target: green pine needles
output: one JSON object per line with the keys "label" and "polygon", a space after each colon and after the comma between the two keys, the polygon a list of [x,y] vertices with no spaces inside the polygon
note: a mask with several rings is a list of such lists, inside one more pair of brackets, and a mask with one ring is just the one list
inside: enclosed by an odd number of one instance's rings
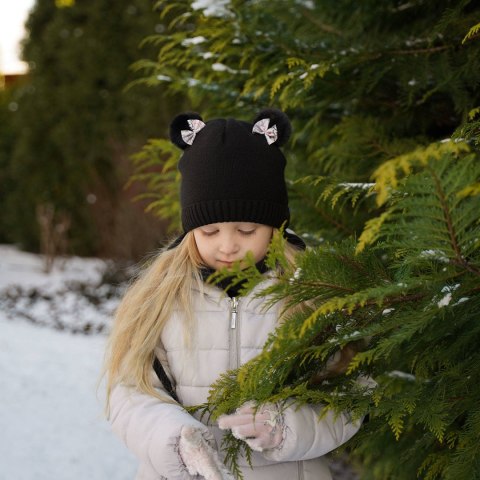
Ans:
{"label": "green pine needles", "polygon": [[[277,283],[262,293],[285,306],[285,316],[259,356],[235,372],[228,372],[213,386],[207,404],[199,407],[215,418],[232,411],[247,400],[322,404],[337,412],[348,409],[355,418],[365,417],[363,428],[346,446],[360,467],[362,480],[470,480],[480,478],[480,404],[480,321],[480,152],[480,92],[478,76],[480,69],[479,4],[470,0],[345,2],[284,0],[228,1],[220,8],[203,10],[190,0],[157,3],[165,30],[145,40],[157,48],[158,57],[135,64],[149,85],[159,85],[173,95],[187,94],[193,110],[199,111],[206,120],[222,115],[251,120],[260,108],[271,104],[286,111],[292,121],[294,134],[285,149],[292,225],[311,246],[290,268],[282,254],[282,236],[275,237],[267,262],[273,271],[278,264]],[[150,144],[139,159],[139,174],[146,174],[160,215],[178,219],[178,204],[172,200],[178,178],[175,173],[176,155],[161,144]],[[237,455],[250,453],[230,435],[224,446],[232,470],[238,474]],[[261,279],[251,263],[250,268],[233,272],[246,290],[255,286]],[[346,361],[335,369],[328,360],[339,351],[344,352]],[[364,379],[375,379],[375,388]]]}
{"label": "green pine needles", "polygon": [[[427,161],[422,169],[402,180],[386,201],[387,213],[372,244],[359,253],[351,240],[314,247],[301,254],[297,266],[289,268],[281,254],[283,238],[277,235],[267,261],[272,266],[282,263],[277,284],[263,291],[285,304],[285,319],[269,339],[261,354],[234,372],[228,372],[213,385],[206,408],[213,417],[232,412],[246,401],[269,402],[320,403],[337,412],[347,410],[356,418],[369,418],[360,432],[351,442],[351,447],[364,466],[362,478],[371,479],[468,479],[479,478],[480,468],[478,448],[480,408],[478,402],[480,379],[480,322],[480,258],[479,197],[465,194],[469,185],[480,178],[480,164],[473,153],[458,157],[448,155]],[[352,354],[343,371],[331,371],[326,361],[341,349],[349,349]],[[231,465],[236,470],[235,458],[244,449],[243,444],[229,436],[225,445]],[[250,278],[249,289],[259,281],[259,275],[249,269],[238,272],[238,278]],[[376,388],[364,381],[367,376],[377,381]]]}

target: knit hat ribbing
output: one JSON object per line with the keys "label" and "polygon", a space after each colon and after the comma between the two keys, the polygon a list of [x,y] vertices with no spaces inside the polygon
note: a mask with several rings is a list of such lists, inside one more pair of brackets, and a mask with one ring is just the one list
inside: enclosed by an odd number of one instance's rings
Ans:
{"label": "knit hat ribbing", "polygon": [[[278,227],[289,221],[288,197],[284,177],[286,159],[278,146],[287,141],[290,134],[290,122],[283,112],[272,108],[259,113],[252,124],[234,119],[216,119],[203,124],[201,116],[195,113],[187,113],[179,115],[173,120],[170,129],[170,135],[172,142],[184,150],[179,163],[179,169],[182,177],[180,197],[182,210],[182,224],[185,232],[206,224],[234,221],[258,223]],[[265,134],[252,132],[254,125],[258,122],[264,127]],[[197,120],[193,129],[190,120]]]}

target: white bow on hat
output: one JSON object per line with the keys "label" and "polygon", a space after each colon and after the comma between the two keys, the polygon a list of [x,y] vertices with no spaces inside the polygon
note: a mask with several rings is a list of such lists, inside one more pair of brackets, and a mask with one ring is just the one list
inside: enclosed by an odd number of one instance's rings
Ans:
{"label": "white bow on hat", "polygon": [[275,142],[278,138],[278,133],[276,124],[269,128],[270,119],[266,118],[260,120],[255,123],[251,132],[265,135],[268,144],[270,145]]}
{"label": "white bow on hat", "polygon": [[181,130],[181,134],[183,141],[189,145],[192,145],[197,133],[203,129],[206,124],[202,121],[198,119],[189,119],[188,124],[191,130]]}

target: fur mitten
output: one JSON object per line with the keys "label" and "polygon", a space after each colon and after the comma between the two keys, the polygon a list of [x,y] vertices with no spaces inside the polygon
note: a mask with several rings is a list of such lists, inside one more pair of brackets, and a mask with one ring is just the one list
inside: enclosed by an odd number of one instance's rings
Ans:
{"label": "fur mitten", "polygon": [[206,480],[234,480],[234,476],[230,473],[218,456],[218,452],[209,444],[201,430],[192,426],[186,425],[181,430],[179,446],[180,455],[190,475],[200,475]]}

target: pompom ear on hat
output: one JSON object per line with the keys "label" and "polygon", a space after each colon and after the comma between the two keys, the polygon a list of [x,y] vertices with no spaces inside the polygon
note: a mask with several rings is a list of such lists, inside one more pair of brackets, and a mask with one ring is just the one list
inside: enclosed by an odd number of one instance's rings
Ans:
{"label": "pompom ear on hat", "polygon": [[170,138],[173,144],[174,144],[183,150],[192,145],[196,135],[205,125],[201,116],[195,112],[186,112],[176,116],[172,121],[170,125]]}
{"label": "pompom ear on hat", "polygon": [[[286,114],[278,109],[270,108],[262,110],[258,113],[253,122],[254,126],[254,133],[263,133],[267,138],[268,143],[280,146],[284,145],[288,140],[292,132],[291,124]],[[268,120],[268,124],[264,122],[265,127],[255,128],[260,121],[262,123],[263,120]],[[273,133],[273,129],[277,129],[274,135]],[[269,137],[270,137],[273,141],[269,141]]]}

